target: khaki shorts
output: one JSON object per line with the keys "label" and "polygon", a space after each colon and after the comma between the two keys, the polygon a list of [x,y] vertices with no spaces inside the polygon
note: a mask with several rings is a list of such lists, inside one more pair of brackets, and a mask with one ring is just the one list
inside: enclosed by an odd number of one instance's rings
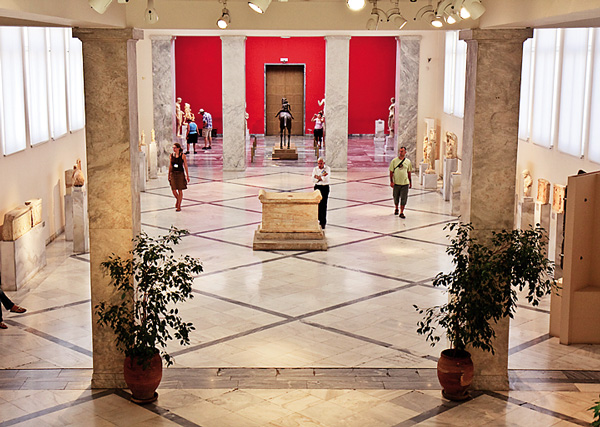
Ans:
{"label": "khaki shorts", "polygon": [[204,138],[205,136],[205,138],[209,136],[211,136],[212,128],[205,128],[201,131],[203,132],[202,134]]}

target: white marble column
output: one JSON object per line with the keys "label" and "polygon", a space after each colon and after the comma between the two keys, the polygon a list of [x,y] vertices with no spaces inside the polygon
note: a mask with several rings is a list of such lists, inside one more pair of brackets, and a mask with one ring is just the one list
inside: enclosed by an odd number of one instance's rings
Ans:
{"label": "white marble column", "polygon": [[326,65],[325,88],[325,115],[327,123],[327,132],[326,161],[332,170],[343,171],[347,170],[348,142],[348,101],[349,79],[349,46],[350,36],[326,36]]}
{"label": "white marble column", "polygon": [[[475,237],[484,241],[491,236],[491,232],[503,229],[512,230],[514,221],[517,147],[518,143],[518,119],[522,54],[522,43],[533,35],[532,29],[505,30],[487,30],[475,29],[460,31],[460,39],[467,41],[467,69],[463,142],[461,208],[463,222],[472,222],[476,231]],[[508,390],[508,346],[509,318],[500,321],[494,328],[497,336],[494,342],[495,354],[479,351],[472,351],[475,369],[474,387],[481,389]]]}
{"label": "white marble column", "polygon": [[221,36],[222,48],[222,110],[223,122],[223,171],[236,171],[245,170],[246,166],[245,125],[246,78],[245,67],[245,48],[246,36]]}
{"label": "white marble column", "polygon": [[[135,42],[143,37],[142,31],[135,29],[99,29],[75,28],[72,34],[83,41],[83,53],[86,119],[86,149],[88,172],[88,203],[90,242],[91,307],[95,307],[101,301],[109,301],[115,297],[113,288],[99,264],[104,261],[113,253],[125,258],[132,247],[132,238],[140,232],[140,215],[137,94],[136,61]],[[123,374],[123,355],[116,349],[113,332],[96,324],[97,316],[92,314],[93,369],[92,388],[124,387]]]}
{"label": "white marble column", "polygon": [[396,102],[395,113],[395,132],[396,144],[395,142],[396,154],[399,147],[405,146],[407,151],[407,157],[412,161],[413,165],[417,164],[416,152],[417,142],[417,123],[418,101],[419,69],[420,48],[421,36],[402,36],[397,38],[396,71],[396,79],[395,98]]}
{"label": "white marble column", "polygon": [[157,147],[157,168],[168,168],[172,144],[174,140],[176,123],[175,114],[174,73],[174,38],[170,36],[151,36],[152,54],[153,106],[153,125],[155,132]]}

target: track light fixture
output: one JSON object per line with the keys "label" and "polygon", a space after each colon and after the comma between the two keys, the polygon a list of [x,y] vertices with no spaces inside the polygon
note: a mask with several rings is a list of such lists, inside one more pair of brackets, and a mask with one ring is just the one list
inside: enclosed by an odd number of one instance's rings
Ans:
{"label": "track light fixture", "polygon": [[380,19],[379,15],[380,11],[377,7],[377,1],[375,0],[373,3],[373,7],[369,18],[366,25],[367,30],[376,30],[379,24]]}
{"label": "track light fixture", "polygon": [[271,3],[271,0],[250,0],[249,2],[248,0],[248,5],[256,12],[261,14],[265,13],[267,9]]}
{"label": "track light fixture", "polygon": [[227,28],[231,21],[231,20],[228,9],[227,10],[227,5],[226,1],[222,3],[224,4],[224,6],[221,17],[219,18],[217,22],[217,26],[221,29],[225,29]]}
{"label": "track light fixture", "polygon": [[95,10],[97,13],[102,14],[105,12],[112,2],[112,0],[88,0],[88,2],[91,8]]}
{"label": "track light fixture", "polygon": [[346,0],[346,3],[349,8],[354,11],[362,10],[365,6],[367,1],[363,0]]}
{"label": "track light fixture", "polygon": [[482,4],[480,0],[464,0],[461,7],[460,11],[460,15],[464,20],[469,18],[474,19],[479,19],[486,9]]}
{"label": "track light fixture", "polygon": [[398,0],[394,2],[395,7],[391,9],[386,12],[381,9],[377,8],[377,0],[372,0],[373,6],[370,17],[367,22],[367,30],[377,30],[379,23],[385,20],[392,23],[396,29],[400,30],[407,24],[407,20],[403,17],[399,9],[398,4]]}
{"label": "track light fixture", "polygon": [[427,22],[435,28],[442,28],[445,24],[452,25],[464,19],[478,19],[485,11],[485,7],[482,5],[481,0],[440,0],[435,3],[431,0],[428,5],[421,8],[415,16],[414,20],[423,20]]}
{"label": "track light fixture", "polygon": [[144,18],[145,21],[150,24],[156,24],[159,18],[154,7],[154,0],[148,0]]}

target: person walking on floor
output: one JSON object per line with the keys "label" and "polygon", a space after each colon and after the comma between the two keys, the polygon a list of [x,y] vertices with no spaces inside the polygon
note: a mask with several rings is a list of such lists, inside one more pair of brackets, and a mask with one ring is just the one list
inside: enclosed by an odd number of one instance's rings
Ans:
{"label": "person walking on floor", "polygon": [[320,149],[322,146],[324,141],[323,138],[324,122],[325,120],[322,111],[315,114],[311,120],[315,122],[314,129],[314,135],[315,143]]}
{"label": "person walking on floor", "polygon": [[205,141],[205,146],[201,149],[206,150],[212,149],[212,131],[213,127],[212,118],[211,114],[207,112],[200,108],[199,112],[202,116],[203,120],[203,134]]}
{"label": "person walking on floor", "polygon": [[318,206],[318,217],[319,223],[322,229],[325,229],[326,224],[327,204],[330,187],[329,185],[330,181],[330,170],[329,166],[326,166],[323,157],[319,157],[317,166],[313,170],[312,175],[314,184],[314,190],[319,190],[321,194],[322,198]]}
{"label": "person walking on floor", "polygon": [[173,148],[173,152],[170,157],[170,161],[168,174],[168,178],[172,191],[172,192],[176,199],[176,211],[181,211],[181,206],[183,195],[183,190],[187,189],[187,184],[190,180],[186,156],[182,151],[182,146],[178,143],[174,143]]}
{"label": "person walking on floor", "polygon": [[395,207],[394,216],[399,214],[400,218],[405,218],[404,211],[407,200],[409,188],[412,188],[412,176],[411,178],[412,166],[410,160],[406,158],[406,147],[400,147],[398,156],[392,160],[389,167],[390,175],[390,185],[393,189],[393,196]]}
{"label": "person walking on floor", "polygon": [[[2,289],[0,289],[0,301],[7,311],[15,313],[24,313],[28,310],[15,304],[8,298]],[[9,327],[3,322],[2,311],[0,307],[0,329],[6,329]]]}
{"label": "person walking on floor", "polygon": [[187,119],[187,124],[188,124],[186,137],[187,141],[187,150],[185,154],[190,154],[190,143],[193,147],[193,152],[196,153],[196,144],[198,140],[198,135],[199,133],[197,124],[191,119]]}

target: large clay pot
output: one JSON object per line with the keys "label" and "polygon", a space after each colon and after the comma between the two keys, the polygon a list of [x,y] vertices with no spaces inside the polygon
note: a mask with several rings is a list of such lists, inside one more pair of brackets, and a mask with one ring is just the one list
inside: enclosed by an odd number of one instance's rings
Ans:
{"label": "large clay pot", "polygon": [[137,358],[126,357],[124,363],[124,378],[126,383],[132,394],[132,401],[142,404],[150,403],[156,400],[158,396],[156,392],[162,378],[162,360],[158,351],[150,361],[149,366],[145,369],[137,363]]}
{"label": "large clay pot", "polygon": [[459,401],[465,400],[469,398],[468,388],[472,384],[474,369],[470,353],[463,350],[451,349],[443,350],[437,365],[437,372],[439,381],[443,389],[442,392],[443,396],[450,400]]}

